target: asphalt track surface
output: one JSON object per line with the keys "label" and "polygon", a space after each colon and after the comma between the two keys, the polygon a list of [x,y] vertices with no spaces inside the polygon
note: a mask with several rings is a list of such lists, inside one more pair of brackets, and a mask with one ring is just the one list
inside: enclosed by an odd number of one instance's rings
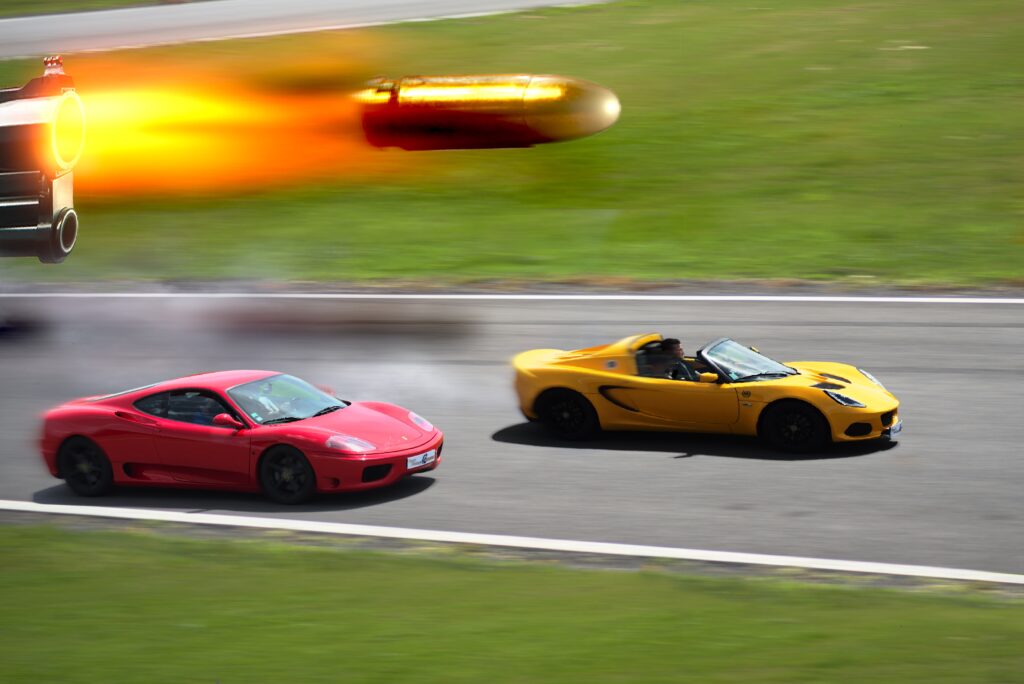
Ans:
{"label": "asphalt track surface", "polygon": [[553,0],[287,0],[210,0],[203,2],[17,18],[0,20],[0,59],[62,53],[105,50],[174,43],[366,26],[406,21],[489,14],[540,7],[584,3]]}
{"label": "asphalt track surface", "polygon": [[[0,312],[20,324],[0,336],[0,498],[62,504],[120,506],[457,531],[953,567],[1016,573],[1024,571],[1024,466],[1019,408],[1024,378],[1024,305],[796,302],[205,300],[169,299],[0,300]],[[35,449],[39,412],[68,398],[118,390],[188,373],[243,367],[281,370],[333,387],[344,398],[386,400],[413,408],[438,424],[448,435],[441,468],[379,492],[323,497],[301,507],[282,507],[250,494],[124,489],[103,500],[80,500],[44,470]],[[794,459],[770,452],[748,438],[675,434],[618,433],[587,444],[560,444],[520,417],[511,387],[510,355],[531,347],[580,348],[651,329],[682,338],[689,349],[721,335],[733,336],[780,360],[843,360],[869,369],[900,397],[906,430],[897,446],[852,446]]]}

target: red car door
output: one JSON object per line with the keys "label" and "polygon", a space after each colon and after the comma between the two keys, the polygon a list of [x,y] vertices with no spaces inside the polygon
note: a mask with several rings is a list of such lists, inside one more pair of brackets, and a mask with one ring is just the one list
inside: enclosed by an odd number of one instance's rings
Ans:
{"label": "red car door", "polygon": [[141,464],[151,464],[157,458],[155,448],[154,438],[158,432],[158,419],[132,407],[116,408],[111,417],[110,423],[97,437],[97,441],[111,461],[115,477],[118,481],[133,477],[133,468]]}
{"label": "red car door", "polygon": [[159,417],[159,431],[155,437],[156,453],[160,461],[167,467],[178,482],[219,487],[248,487],[253,483],[250,474],[250,430],[214,425],[213,417],[220,413],[228,413],[237,417],[237,412],[232,409],[216,394],[206,390],[177,390],[169,392],[165,414]]}

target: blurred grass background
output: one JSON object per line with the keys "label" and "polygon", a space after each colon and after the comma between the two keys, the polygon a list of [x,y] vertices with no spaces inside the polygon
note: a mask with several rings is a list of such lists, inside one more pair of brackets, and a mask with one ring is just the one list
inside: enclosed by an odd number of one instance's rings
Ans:
{"label": "blurred grass background", "polygon": [[0,5],[0,17],[7,17],[56,13],[73,12],[120,8],[125,7],[164,4],[172,4],[173,0],[4,0]]}
{"label": "blurred grass background", "polygon": [[5,618],[0,627],[0,679],[5,681],[116,682],[496,682],[778,682],[1018,683],[1024,666],[1022,605],[1020,599],[922,594],[848,586],[820,586],[769,580],[699,578],[652,572],[589,571],[530,564],[477,561],[456,553],[447,558],[344,551],[259,542],[211,541],[104,532],[77,532],[3,525],[0,540],[5,556],[0,573]]}
{"label": "blurred grass background", "polygon": [[[779,0],[763,7],[737,1],[628,0],[611,4],[376,28],[361,32],[387,48],[373,58],[388,75],[491,72],[555,73],[593,80],[619,93],[623,115],[615,127],[592,139],[531,149],[418,154],[414,173],[370,183],[320,179],[305,186],[218,196],[117,199],[78,195],[83,232],[75,254],[59,268],[24,260],[0,261],[0,278],[8,280],[223,279],[461,282],[492,279],[545,280],[809,279],[867,284],[1024,285],[1024,50],[1024,4],[1011,0],[909,0],[838,5],[811,0]],[[305,35],[157,48],[169,71],[177,58],[288,60],[303,54]],[[0,63],[0,82],[14,85],[39,72],[36,60]],[[354,34],[338,31],[333,38],[342,44]]]}

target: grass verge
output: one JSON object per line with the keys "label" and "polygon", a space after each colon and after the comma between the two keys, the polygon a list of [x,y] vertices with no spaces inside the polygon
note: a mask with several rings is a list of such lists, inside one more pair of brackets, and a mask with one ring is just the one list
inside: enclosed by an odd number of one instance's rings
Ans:
{"label": "grass verge", "polygon": [[0,6],[0,17],[28,16],[33,15],[87,11],[162,4],[168,4],[166,0],[110,0],[5,0]]}
{"label": "grass verge", "polygon": [[690,578],[654,572],[613,572],[485,562],[464,558],[426,558],[247,542],[197,540],[106,532],[73,533],[50,528],[0,526],[0,546],[6,551],[0,574],[4,613],[0,626],[0,678],[6,681],[387,682],[750,682],[1014,682],[1023,670],[1024,607],[1018,600],[920,595],[888,590],[798,585],[769,580]]}
{"label": "grass verge", "polygon": [[[1022,282],[1024,261],[1024,117],[1011,115],[1024,109],[1024,4],[1010,0],[915,0],[836,7],[813,0],[780,0],[762,8],[738,1],[628,0],[611,4],[377,28],[363,34],[386,49],[379,57],[380,73],[540,72],[565,74],[600,82],[620,94],[623,117],[613,129],[591,139],[527,150],[421,153],[417,174],[364,183],[323,180],[308,187],[210,197],[117,200],[78,196],[83,229],[76,253],[62,266],[49,269],[27,260],[0,263],[0,278],[13,280],[170,279],[236,278],[367,281],[401,278],[448,282],[478,279],[853,279],[859,283],[985,285]],[[309,43],[304,35],[158,48],[168,66],[180,58],[286,60],[305,56]],[[15,84],[38,69],[36,64],[4,63],[0,76]],[[343,32],[335,40],[343,45],[356,34]]]}

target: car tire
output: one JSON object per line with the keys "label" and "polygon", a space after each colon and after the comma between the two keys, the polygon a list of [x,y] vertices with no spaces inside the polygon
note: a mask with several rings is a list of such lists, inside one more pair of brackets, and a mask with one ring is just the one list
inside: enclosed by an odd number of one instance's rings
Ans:
{"label": "car tire", "polygon": [[794,453],[806,453],[823,449],[829,443],[830,437],[829,425],[823,416],[813,407],[800,401],[781,401],[767,407],[761,421],[759,433],[767,443],[778,450]]}
{"label": "car tire", "polygon": [[276,502],[290,505],[306,502],[312,498],[316,490],[316,478],[314,470],[306,458],[299,450],[286,446],[272,447],[265,453],[259,464],[259,482],[265,495]]}
{"label": "car tire", "polygon": [[592,404],[582,394],[569,390],[549,390],[540,396],[536,403],[536,412],[540,420],[550,433],[560,438],[572,440],[581,440],[593,437],[601,430],[598,416]]}
{"label": "car tire", "polygon": [[58,466],[60,475],[75,494],[86,497],[95,497],[107,494],[113,489],[113,471],[108,457],[96,443],[84,437],[72,437],[63,443],[58,452]]}

